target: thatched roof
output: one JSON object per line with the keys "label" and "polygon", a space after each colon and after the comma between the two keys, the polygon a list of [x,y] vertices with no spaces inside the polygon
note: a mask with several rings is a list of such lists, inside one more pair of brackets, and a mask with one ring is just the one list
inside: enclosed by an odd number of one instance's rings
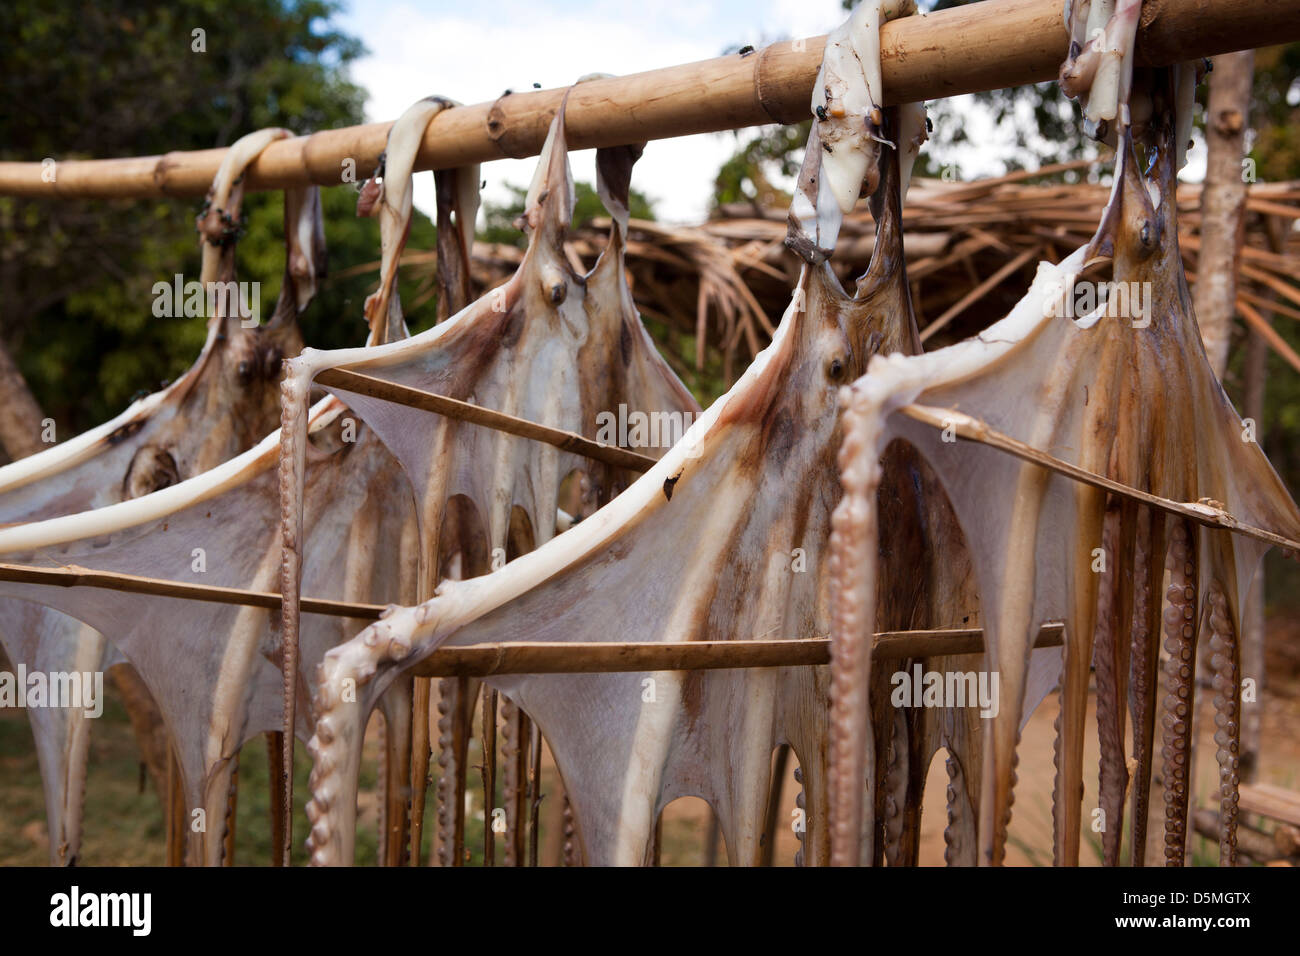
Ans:
{"label": "thatched roof", "polygon": [[[1099,183],[1026,184],[1025,180],[1084,168],[1088,163],[1078,162],[971,183],[914,180],[904,209],[904,243],[917,320],[925,339],[939,345],[970,335],[1001,317],[1022,296],[1040,259],[1057,261],[1090,238],[1109,195],[1110,186]],[[725,207],[718,217],[693,228],[632,220],[627,261],[637,305],[656,330],[670,360],[690,382],[707,363],[725,389],[764,344],[788,304],[799,263],[784,247],[786,210]],[[1239,316],[1256,328],[1266,324],[1270,312],[1300,319],[1300,235],[1294,227],[1300,216],[1300,181],[1252,184],[1248,190],[1246,243],[1242,253],[1238,299]],[[844,282],[865,270],[874,244],[874,222],[865,210],[846,217],[832,265]],[[1200,185],[1189,184],[1178,187],[1180,243],[1190,283],[1195,281],[1200,225]],[[486,289],[501,283],[517,267],[523,251],[513,245],[474,244],[474,279]],[[595,220],[573,231],[568,251],[575,268],[589,269],[607,242],[608,221]],[[428,276],[428,294],[432,294],[432,253],[410,253],[402,263]],[[1300,358],[1274,332],[1268,342],[1300,371]],[[694,347],[697,337],[706,343],[703,354]]]}

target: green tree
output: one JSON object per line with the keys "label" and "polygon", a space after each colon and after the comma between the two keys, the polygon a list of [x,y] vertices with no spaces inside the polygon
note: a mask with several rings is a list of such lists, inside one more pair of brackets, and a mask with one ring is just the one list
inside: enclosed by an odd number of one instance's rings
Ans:
{"label": "green tree", "polygon": [[[514,245],[523,249],[527,239],[515,225],[515,220],[523,214],[528,191],[526,187],[505,184],[511,195],[507,202],[485,202],[483,206],[484,228],[479,237],[487,242]],[[576,182],[573,221],[573,229],[581,228],[597,218],[609,216],[594,186],[584,182]],[[631,188],[629,198],[630,216],[635,219],[653,220],[655,216],[651,203],[644,194]]]}
{"label": "green tree", "polygon": [[[121,0],[82,5],[13,0],[0,9],[0,70],[7,106],[0,114],[0,159],[30,161],[146,155],[223,146],[258,127],[283,126],[298,134],[362,122],[365,92],[348,79],[347,66],[364,52],[359,41],[340,32],[331,21],[339,7],[331,0],[181,0],[149,8]],[[198,200],[45,200],[0,198],[0,331],[39,402],[59,423],[59,436],[74,434],[118,412],[139,390],[153,390],[191,365],[205,337],[202,318],[154,319],[151,286],[178,273],[197,278],[199,258],[194,222]],[[283,271],[281,199],[273,194],[252,194],[244,201],[248,227],[239,247],[239,278],[262,283],[263,315],[270,315]],[[369,274],[328,282],[302,321],[307,342],[324,347],[362,343],[362,301],[376,280]],[[335,268],[378,259],[378,222],[354,217],[355,191],[342,186],[322,191],[330,259]],[[410,247],[432,248],[435,232],[426,217],[416,216]]]}

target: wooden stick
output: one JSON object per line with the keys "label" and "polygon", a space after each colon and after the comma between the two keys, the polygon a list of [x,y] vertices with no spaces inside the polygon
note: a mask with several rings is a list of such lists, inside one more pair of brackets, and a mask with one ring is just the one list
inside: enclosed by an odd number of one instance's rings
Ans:
{"label": "wooden stick", "polygon": [[1262,283],[1300,306],[1300,290],[1269,273],[1246,264],[1243,262],[1239,268],[1241,275]]}
{"label": "wooden stick", "polygon": [[954,318],[1035,257],[1040,251],[1040,246],[1034,246],[1014,258],[970,291],[923,330],[920,337],[923,342],[942,329]]}
{"label": "wooden stick", "polygon": [[[817,638],[802,640],[647,642],[526,643],[522,642],[439,648],[411,669],[419,676],[485,676],[524,673],[601,673],[822,665],[830,663],[830,639]],[[983,630],[977,628],[884,632],[876,635],[873,657],[884,660],[983,653]],[[1040,630],[1035,647],[1060,646],[1063,642],[1063,624],[1046,624]]]}
{"label": "wooden stick", "polygon": [[[828,640],[765,641],[545,643],[498,643],[459,648],[442,647],[412,670],[419,677],[471,677],[515,673],[572,673],[702,669],[730,667],[785,666],[829,663]],[[89,587],[209,602],[273,608],[279,607],[279,593],[192,584],[86,569],[74,565],[56,569],[0,564],[0,580],[60,587]],[[876,657],[889,658],[975,653],[982,650],[982,629],[937,629],[877,633]],[[386,607],[382,606],[303,598],[303,612],[364,619],[378,619]],[[1046,625],[1040,635],[1060,635],[1061,625]]]}
{"label": "wooden stick", "polygon": [[939,195],[943,203],[964,203],[984,196],[994,188],[1001,185],[1022,182],[1028,179],[1054,175],[1069,171],[1082,169],[1101,164],[1113,158],[1109,156],[1090,159],[1083,159],[1045,165],[1033,170],[1019,170],[996,177],[979,180],[967,185],[961,185],[946,189]]}
{"label": "wooden stick", "polygon": [[482,693],[482,731],[483,763],[481,769],[485,811],[484,838],[484,867],[491,867],[495,866],[495,834],[492,828],[492,812],[496,805],[496,764],[497,744],[496,731],[497,709],[497,691],[484,687]]}
{"label": "wooden stick", "polygon": [[[233,604],[278,609],[281,597],[278,592],[262,592],[230,587],[190,584],[161,579],[89,569],[74,565],[57,568],[42,568],[22,565],[0,564],[0,581],[63,587],[88,587],[215,603]],[[302,598],[302,612],[369,620],[378,619],[385,608],[381,605],[360,604],[312,598]]]}
{"label": "wooden stick", "polygon": [[[1257,863],[1265,863],[1289,858],[1285,844],[1281,844],[1272,837],[1257,830],[1239,824],[1236,834],[1238,849]],[[1193,825],[1196,833],[1215,842],[1219,840],[1220,828],[1219,813],[1212,809],[1200,808],[1193,813]]]}
{"label": "wooden stick", "polygon": [[550,427],[469,403],[342,369],[329,369],[316,376],[317,384],[401,404],[542,442],[553,446],[615,467],[631,469],[639,473],[646,471],[656,463],[656,459],[633,451],[596,442],[575,433]]}
{"label": "wooden stick", "polygon": [[940,430],[951,427],[959,438],[992,446],[1029,462],[1062,474],[1073,479],[1167,512],[1185,517],[1204,525],[1228,530],[1300,553],[1300,543],[1273,532],[1247,525],[1226,512],[1208,505],[1178,502],[1133,488],[1050,455],[990,427],[987,423],[955,410],[913,404],[898,409],[905,415]]}
{"label": "wooden stick", "polygon": [[[284,774],[284,751],[283,732],[267,732],[266,737],[268,748],[268,764],[270,784],[274,791],[279,788]],[[271,846],[276,849],[291,843],[290,833],[292,824],[286,817],[283,800],[273,798],[269,801],[271,820]],[[271,867],[281,867],[285,865],[283,855],[279,852],[272,852]]]}
{"label": "wooden stick", "polygon": [[1246,320],[1277,353],[1296,371],[1300,371],[1300,357],[1264,317],[1261,313],[1244,301],[1239,293],[1236,303],[1237,309]]}
{"label": "wooden stick", "polygon": [[1238,289],[1238,297],[1259,306],[1263,306],[1272,312],[1285,315],[1291,318],[1300,319],[1300,310],[1282,304],[1274,300],[1243,289]]}
{"label": "wooden stick", "polygon": [[[775,855],[776,832],[780,822],[782,795],[787,766],[791,750],[789,744],[782,744],[777,747],[775,752],[763,833],[764,833],[759,866],[770,867],[774,865]],[[718,820],[715,813],[711,815],[705,865],[711,867],[716,865],[717,857]]]}
{"label": "wooden stick", "polygon": [[[730,56],[582,84],[572,89],[567,114],[570,149],[583,149],[807,119],[825,37],[773,44],[754,54]],[[1059,0],[988,0],[982,3],[891,21],[881,29],[882,65],[886,103],[910,102],[1055,79],[1069,44]],[[1300,40],[1300,0],[1146,0],[1135,55],[1139,65],[1159,66],[1236,50]],[[38,156],[28,163],[0,163],[0,194],[100,198],[204,195],[225,152],[213,149],[125,159],[57,162],[52,183]],[[429,125],[415,169],[454,168],[501,158],[537,155],[565,89],[512,93],[492,102],[445,110]],[[250,167],[245,177],[249,192],[310,184],[339,185],[346,159],[363,175],[374,169],[392,123],[384,122],[322,132],[272,143]]]}
{"label": "wooden stick", "polygon": [[[469,698],[469,686],[467,678],[461,677],[454,682],[455,690],[450,711],[451,719],[451,747],[455,763],[455,769],[452,790],[452,850],[453,867],[463,867],[466,862],[465,834],[466,814],[466,794],[468,783],[468,741],[472,730],[473,714],[473,703]],[[485,824],[490,825],[490,811],[485,809]]]}
{"label": "wooden stick", "polygon": [[418,868],[421,864],[423,827],[427,796],[428,780],[431,760],[430,723],[431,683],[428,678],[416,678],[413,685],[412,704],[412,732],[410,816],[408,829],[409,843],[408,854],[409,866]]}
{"label": "wooden stick", "polygon": [[1240,789],[1240,808],[1242,812],[1256,813],[1280,822],[1300,827],[1300,793],[1270,784],[1243,784]]}
{"label": "wooden stick", "polygon": [[531,754],[527,794],[529,813],[528,855],[528,867],[538,867],[540,809],[543,796],[540,791],[541,779],[541,761],[542,739],[539,726],[533,720],[530,730],[530,738]]}
{"label": "wooden stick", "polygon": [[186,850],[186,835],[191,816],[186,812],[182,780],[173,742],[169,735],[168,742],[166,813],[166,866],[171,867],[180,867],[184,865]]}

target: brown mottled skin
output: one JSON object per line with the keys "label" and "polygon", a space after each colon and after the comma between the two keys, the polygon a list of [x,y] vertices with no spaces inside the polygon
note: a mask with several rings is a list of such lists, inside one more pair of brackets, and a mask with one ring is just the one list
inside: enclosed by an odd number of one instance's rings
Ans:
{"label": "brown mottled skin", "polygon": [[[600,184],[616,222],[610,244],[590,274],[576,274],[563,251],[571,214],[571,187],[561,110],[554,121],[552,142],[539,162],[539,178],[520,223],[530,237],[524,260],[514,277],[426,336],[399,356],[367,359],[347,365],[363,373],[387,377],[527,419],[595,436],[601,412],[616,412],[621,404],[636,412],[698,413],[698,406],[655,351],[632,302],[623,266],[627,183],[636,147],[599,151]],[[397,412],[395,419],[375,418],[375,424],[406,468],[415,492],[420,523],[422,595],[430,595],[456,559],[460,577],[469,578],[488,569],[486,562],[498,547],[511,559],[554,537],[558,489],[564,476],[579,468],[595,505],[611,499],[634,478],[632,474],[536,443],[422,412]],[[438,842],[455,856],[461,829],[453,786],[441,788]],[[463,743],[450,720],[439,732],[440,759],[449,775],[458,781]],[[469,680],[447,707],[470,713],[480,682]],[[521,720],[509,723],[501,748],[509,756],[516,737],[523,758],[526,726]],[[525,814],[507,808],[508,837],[518,838]],[[505,785],[522,799],[524,774],[506,773]],[[505,862],[523,862],[518,843]],[[403,428],[403,413],[419,420]],[[376,305],[371,311],[377,320],[384,310]]]}
{"label": "brown mottled skin", "polygon": [[[863,436],[859,459],[898,436],[913,442],[940,474],[977,561],[986,642],[1002,681],[1003,705],[987,730],[980,810],[980,863],[1001,863],[1013,798],[1019,725],[1030,682],[1030,648],[1042,622],[1063,618],[1066,627],[1056,761],[1055,858],[1060,865],[1076,865],[1081,824],[1082,762],[1089,666],[1096,658],[1105,859],[1117,863],[1128,762],[1124,754],[1127,686],[1146,697],[1134,710],[1138,741],[1135,806],[1149,800],[1154,655],[1161,553],[1170,519],[1118,490],[1106,492],[989,447],[985,442],[943,444],[936,429],[895,411],[900,403],[953,412],[1130,489],[1223,510],[1241,522],[1294,540],[1300,529],[1300,511],[1255,443],[1243,441],[1242,425],[1205,358],[1177,248],[1173,79],[1166,70],[1139,78],[1154,107],[1140,137],[1149,172],[1139,172],[1136,133],[1123,131],[1113,196],[1094,241],[1067,259],[1075,272],[1093,254],[1112,256],[1114,281],[1149,291],[1150,313],[1103,314],[1082,325],[1053,312],[1053,280],[1076,281],[1061,268],[1043,264],[1033,288],[1006,320],[971,340],[917,359],[878,360],[850,393],[854,431]],[[1236,645],[1241,599],[1264,548],[1256,539],[1203,525],[1180,536],[1174,521],[1175,545],[1185,556],[1184,598],[1194,612],[1196,594],[1219,594],[1207,625],[1219,637],[1224,858],[1228,860],[1235,821]],[[1191,664],[1167,697],[1166,759],[1181,767],[1190,701],[1179,696],[1191,680]],[[1175,863],[1187,813],[1179,790],[1171,788],[1168,840]],[[1185,655],[1196,614],[1171,634],[1170,652]],[[865,680],[862,670],[843,676],[846,699],[856,699]],[[846,801],[842,840],[848,840],[858,810]],[[856,522],[872,533],[874,514],[845,519],[846,533]],[[859,593],[855,615],[875,614]],[[1105,555],[1106,569],[1092,567],[1097,547]]]}
{"label": "brown mottled skin", "polygon": [[[793,303],[773,344],[709,415],[697,457],[674,450],[671,468],[647,474],[584,523],[490,576],[442,585],[431,602],[398,610],[325,659],[318,690],[322,714],[312,746],[318,764],[313,779],[314,862],[346,863],[350,854],[351,768],[361,712],[340,706],[336,689],[342,674],[354,676],[368,701],[444,639],[461,646],[487,640],[662,640],[796,638],[826,634],[829,596],[826,564],[830,514],[840,495],[833,461],[839,441],[837,393],[876,350],[914,347],[916,338],[902,265],[896,173],[891,157],[875,260],[853,296],[846,295],[825,263],[805,268]],[[524,675],[488,680],[535,718],[549,742],[569,796],[584,857],[590,863],[644,863],[651,855],[655,818],[678,795],[699,795],[714,807],[732,862],[751,866],[760,860],[772,750],[787,742],[799,758],[800,800],[808,818],[800,856],[813,865],[828,860],[826,668],[779,668],[761,671],[701,671],[653,675],[658,697],[645,699],[642,674]],[[547,563],[550,555],[564,555],[543,581],[494,604],[520,578]],[[608,614],[592,602],[617,601],[620,628],[608,628]],[[791,567],[795,547],[806,552],[806,572]],[[434,629],[429,639],[409,628],[420,623]],[[925,578],[930,571],[909,565],[909,576]]]}
{"label": "brown mottled skin", "polygon": [[[282,358],[296,354],[303,346],[296,316],[308,304],[326,267],[318,190],[314,187],[285,193],[286,266],[276,308],[269,322],[245,329],[238,316],[227,315],[219,298],[218,312],[208,317],[208,339],[197,361],[179,380],[118,418],[118,423],[74,461],[44,469],[38,479],[25,483],[0,483],[0,520],[16,523],[70,514],[142,496],[198,475],[248,449],[275,427],[278,417],[278,382]],[[47,736],[65,732],[47,725],[50,714],[32,715],[48,798],[69,787],[78,792],[57,797],[61,808],[49,812],[52,863],[73,864],[78,851],[87,733],[67,728],[72,737],[65,743],[44,743]],[[197,220],[204,255],[200,283],[235,281],[235,229],[213,231],[221,207],[231,225],[239,221],[242,191],[239,181],[244,166],[283,131],[264,131],[243,139],[232,148],[232,159],[210,188],[206,213]],[[27,661],[38,631],[44,668],[64,669],[50,653],[72,654],[87,641],[103,641],[91,631],[75,638],[80,626],[54,611],[20,603],[8,617],[5,641],[11,661]],[[129,664],[119,664],[110,671],[125,696],[138,741],[159,792],[166,792],[167,733],[148,690]],[[56,629],[67,648],[55,651]]]}

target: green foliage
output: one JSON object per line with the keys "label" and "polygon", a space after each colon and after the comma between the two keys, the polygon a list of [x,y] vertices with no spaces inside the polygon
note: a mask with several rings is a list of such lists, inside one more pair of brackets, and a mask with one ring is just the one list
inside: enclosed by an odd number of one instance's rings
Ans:
{"label": "green foliage", "polygon": [[[1009,171],[1096,154],[1096,146],[1081,135],[1077,106],[1061,97],[1055,83],[988,91],[975,95],[975,102],[999,128],[1011,131],[1014,149],[1001,158]],[[714,205],[750,201],[762,206],[785,206],[791,197],[770,182],[777,175],[788,177],[797,174],[811,119],[795,126],[767,127],[741,140],[737,150],[721,169],[715,187]],[[922,152],[916,174],[937,177],[945,165],[953,164],[960,179],[962,159],[972,142],[969,122],[970,100],[939,99],[926,104],[932,127],[929,144]],[[918,7],[925,13],[983,0],[919,0]],[[855,7],[855,0],[841,0],[845,10]]]}
{"label": "green foliage", "polygon": [[[16,0],[0,8],[0,70],[9,107],[0,112],[0,159],[28,161],[134,156],[222,146],[257,128],[280,125],[296,133],[360,123],[365,92],[347,79],[346,66],[364,51],[357,40],[341,33],[330,23],[339,4],[312,0],[181,0],[147,10],[120,0],[81,6]],[[0,329],[42,407],[58,421],[60,435],[74,434],[120,411],[134,394],[174,378],[193,362],[206,335],[203,318],[154,318],[152,284],[199,276],[199,249],[194,224],[199,202],[175,200],[53,201],[0,198]],[[273,194],[254,194],[245,199],[246,233],[238,248],[238,279],[261,282],[263,315],[273,310],[284,266],[281,198]],[[322,348],[363,342],[362,303],[376,281],[374,273],[329,281],[302,319],[307,341]],[[323,192],[330,260],[334,269],[375,260],[379,252],[377,221],[354,217],[354,189],[344,185]],[[433,225],[417,214],[410,248],[433,248]],[[195,29],[203,29],[203,52],[195,52]]]}
{"label": "green foliage", "polygon": [[[797,125],[766,127],[743,143],[732,157],[723,164],[716,178],[714,199],[715,207],[733,203],[752,202],[761,208],[788,204],[791,197],[770,183],[769,178],[773,171],[787,178],[796,175],[802,160],[802,151],[810,131],[810,119]],[[742,136],[736,133],[737,142]]]}
{"label": "green foliage", "polygon": [[[0,44],[7,94],[18,108],[0,115],[0,141],[6,149],[62,158],[84,153],[97,156],[130,155],[224,145],[246,131],[267,126],[284,126],[300,134],[330,125],[342,117],[359,120],[365,92],[349,82],[339,69],[364,52],[360,42],[333,29],[329,21],[340,5],[326,0],[179,0],[147,8],[120,0],[81,5],[12,0],[4,7]],[[195,52],[194,30],[203,30],[203,52]]]}
{"label": "green foliage", "polygon": [[[483,204],[485,227],[479,235],[482,241],[525,247],[527,240],[515,223],[524,211],[528,188],[505,183],[512,199],[504,203],[488,201]],[[576,182],[573,227],[580,228],[598,218],[609,216],[595,188],[586,182]],[[631,189],[629,199],[630,216],[635,219],[654,220],[655,216],[651,203],[645,195],[636,189]]]}
{"label": "green foliage", "polygon": [[1257,177],[1259,181],[1276,181],[1300,178],[1300,42],[1256,50],[1251,125],[1257,134],[1250,155],[1257,161]]}

